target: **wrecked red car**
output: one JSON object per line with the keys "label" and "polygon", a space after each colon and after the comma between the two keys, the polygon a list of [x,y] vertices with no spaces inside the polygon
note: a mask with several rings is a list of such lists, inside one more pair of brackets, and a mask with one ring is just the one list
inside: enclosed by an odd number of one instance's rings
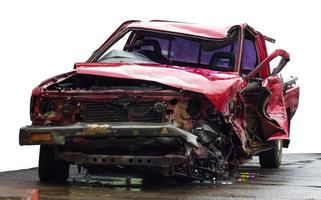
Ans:
{"label": "wrecked red car", "polygon": [[[268,55],[265,41],[274,42],[272,38],[267,37],[246,24],[232,26],[225,29],[221,29],[186,23],[155,20],[150,22],[128,21],[122,24],[93,54],[86,62],[75,64],[73,71],[59,75],[44,81],[32,91],[30,114],[32,125],[20,128],[19,145],[40,145],[39,168],[40,181],[51,182],[64,181],[68,178],[70,163],[88,171],[124,171],[142,175],[152,176],[157,175],[170,177],[178,181],[188,181],[218,178],[226,171],[249,160],[253,156],[258,155],[262,168],[275,168],[280,167],[283,147],[287,148],[289,144],[290,122],[298,107],[299,95],[299,88],[296,84],[296,76],[285,82],[278,75],[290,59],[286,51],[279,49]],[[278,65],[272,69],[269,64],[276,56],[280,60]]]}

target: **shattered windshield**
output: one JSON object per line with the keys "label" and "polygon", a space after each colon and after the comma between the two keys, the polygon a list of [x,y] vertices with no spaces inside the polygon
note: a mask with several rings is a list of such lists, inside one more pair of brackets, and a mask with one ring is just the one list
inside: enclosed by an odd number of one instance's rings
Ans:
{"label": "shattered windshield", "polygon": [[170,33],[150,32],[149,31],[133,30],[125,37],[126,42],[118,42],[115,44],[122,43],[118,49],[113,46],[98,60],[98,62],[109,63],[114,62],[137,63],[154,63],[167,64],[179,66],[187,66],[211,69],[221,71],[234,71],[239,48],[238,31],[235,31],[229,35],[226,39],[209,39],[189,36],[184,36]]}

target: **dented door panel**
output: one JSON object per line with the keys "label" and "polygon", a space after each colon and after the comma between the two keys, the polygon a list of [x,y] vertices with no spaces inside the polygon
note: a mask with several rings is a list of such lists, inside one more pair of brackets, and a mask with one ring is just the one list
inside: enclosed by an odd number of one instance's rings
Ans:
{"label": "dented door panel", "polygon": [[288,139],[288,119],[283,89],[283,83],[281,79],[277,76],[270,76],[264,81],[263,86],[265,86],[271,93],[271,95],[267,103],[266,110],[267,115],[276,122],[276,124],[279,129],[278,131],[270,133],[273,134],[267,139]]}
{"label": "dented door panel", "polygon": [[265,141],[273,139],[288,139],[288,121],[285,100],[284,102],[283,85],[282,80],[276,76],[271,76],[264,80],[260,79],[254,79],[250,80],[248,84],[241,92],[244,102],[245,119],[247,124],[247,129],[252,136]]}

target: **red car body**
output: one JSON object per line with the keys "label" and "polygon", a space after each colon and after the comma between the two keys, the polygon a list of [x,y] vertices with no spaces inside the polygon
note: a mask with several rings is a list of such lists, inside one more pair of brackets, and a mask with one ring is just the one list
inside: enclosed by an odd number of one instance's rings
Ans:
{"label": "red car body", "polygon": [[[277,75],[289,60],[289,54],[283,50],[276,50],[268,56],[265,41],[275,42],[274,40],[263,35],[246,24],[220,29],[192,24],[154,20],[149,22],[129,21],[122,24],[86,62],[75,64],[73,71],[46,80],[32,91],[31,114],[32,125],[20,129],[20,145],[41,144],[39,166],[40,180],[47,181],[57,180],[48,173],[59,174],[60,180],[65,180],[68,176],[69,163],[83,166],[90,171],[102,167],[108,169],[112,166],[119,165],[131,168],[147,168],[160,171],[162,175],[174,177],[179,180],[192,180],[219,176],[225,170],[227,165],[233,166],[246,161],[254,155],[260,155],[261,167],[279,167],[281,159],[282,147],[288,147],[290,121],[298,107],[299,95],[299,87],[295,84],[296,78],[284,81]],[[115,152],[111,155],[101,150],[85,152],[82,150],[101,139],[112,133],[114,137],[149,137],[153,130],[158,137],[164,137],[160,134],[174,134],[170,137],[183,137],[191,146],[192,156],[186,156],[186,152],[181,154],[152,155],[141,153]],[[141,103],[150,99],[159,99],[152,109],[164,109],[164,120],[159,123],[150,124],[148,120],[139,118],[138,114],[127,114],[124,123],[118,120],[116,125],[109,121],[92,121],[83,123],[85,117],[77,119],[77,114],[82,112],[84,101],[102,101],[131,98],[142,97]],[[144,58],[150,56],[150,49],[140,46],[138,51],[132,49],[140,42],[139,38],[145,38],[145,43],[152,43],[153,51],[168,37],[167,42],[189,39],[199,42],[198,64],[182,62],[169,58],[179,56],[179,52],[170,52],[170,47],[161,49],[161,58],[154,58],[156,53],[151,55],[152,62],[145,62]],[[146,85],[153,82],[167,88],[159,91],[136,89],[88,89],[94,77],[111,78],[111,82],[119,80],[125,80],[142,81]],[[115,56],[106,58],[113,60],[106,62],[100,61],[111,46],[130,31],[132,31],[122,53],[116,52]],[[209,64],[204,64],[202,54],[205,55],[209,52],[214,52],[211,59],[228,65],[228,67],[215,67],[219,70],[213,70]],[[207,121],[207,114],[213,108],[219,116],[214,125]],[[75,76],[91,78],[76,79],[78,85],[86,83],[86,88],[73,86],[70,90],[68,84],[74,84],[70,80]],[[269,62],[279,56],[281,60],[278,66],[271,71]],[[138,62],[136,57],[132,58],[130,52],[145,54],[142,62]],[[199,159],[212,159],[213,164],[200,165]],[[254,65],[250,70],[244,64],[246,59]],[[134,62],[112,61],[116,59],[134,59]],[[254,54],[244,55],[252,46],[255,50]],[[217,142],[210,144],[206,142],[208,136]],[[155,35],[159,38],[156,46],[154,39],[147,39]],[[226,47],[236,45],[235,49],[226,52]],[[196,114],[191,114],[192,107],[199,109]],[[69,138],[74,146],[66,148]],[[77,106],[67,103],[71,101],[78,102]],[[143,162],[132,164],[132,159]],[[133,99],[123,105],[131,105]],[[171,105],[175,95],[176,104]],[[135,119],[146,124],[137,124]],[[189,133],[177,133],[183,130]],[[150,165],[155,160],[158,164]],[[48,163],[56,168],[48,167]],[[212,128],[206,128],[209,123]],[[87,140],[93,137],[95,141]],[[122,130],[127,133],[121,135]],[[177,168],[176,172],[170,168]],[[179,91],[181,96],[177,97]]]}

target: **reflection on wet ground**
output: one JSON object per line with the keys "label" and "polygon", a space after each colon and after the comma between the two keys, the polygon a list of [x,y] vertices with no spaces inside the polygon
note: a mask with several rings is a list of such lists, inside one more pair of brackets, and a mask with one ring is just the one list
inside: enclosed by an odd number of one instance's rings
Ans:
{"label": "reflection on wet ground", "polygon": [[246,183],[251,180],[256,178],[258,174],[257,172],[239,172],[235,174],[234,177],[235,181],[240,182]]}
{"label": "reflection on wet ground", "polygon": [[128,176],[124,177],[113,177],[87,176],[84,174],[77,174],[76,168],[73,169],[69,183],[62,185],[57,185],[43,184],[38,182],[37,169],[22,170],[9,172],[0,173],[0,200],[5,199],[26,199],[30,200],[45,199],[173,199],[177,200],[182,199],[210,199],[214,198],[219,199],[252,199],[256,198],[265,199],[321,199],[321,154],[286,154],[281,169],[266,170],[260,169],[256,158],[248,164],[236,170],[233,177],[226,177],[221,180],[211,180],[200,182],[195,182],[184,185],[180,185],[167,179],[156,179],[148,182],[141,178]]}
{"label": "reflection on wet ground", "polygon": [[143,183],[143,179],[138,177],[117,177],[93,176],[85,175],[87,176],[72,179],[70,182],[74,184],[78,184],[88,186],[93,186],[113,187],[141,187]]}
{"label": "reflection on wet ground", "polygon": [[[74,199],[76,197],[83,199],[91,198],[92,194],[101,192],[102,189],[106,191],[120,192],[125,191],[136,192],[149,191],[165,189],[169,187],[172,189],[176,188],[177,189],[201,187],[214,188],[220,185],[228,185],[239,182],[246,183],[257,176],[257,172],[241,171],[237,171],[233,177],[226,177],[219,180],[212,180],[196,181],[183,185],[167,179],[155,180],[150,180],[146,183],[144,179],[139,177],[117,177],[95,176],[83,174],[77,175],[69,179],[67,184],[59,185],[43,184],[39,182],[35,183],[36,189],[26,191],[25,195],[20,198],[18,197],[7,197],[3,199],[26,199],[30,200],[47,199],[60,199],[63,197]],[[110,195],[105,196],[103,197],[110,197]]]}
{"label": "reflection on wet ground", "polygon": [[[83,186],[96,187],[109,187],[113,188],[117,190],[122,190],[141,191],[141,187],[142,188],[149,186],[160,186],[164,185],[169,186],[181,186],[183,185],[178,183],[166,178],[162,179],[150,180],[147,181],[142,178],[138,177],[124,177],[116,176],[118,177],[106,176],[99,176],[85,175],[81,177],[73,178],[68,182],[71,184]],[[242,171],[238,171],[231,176],[226,175],[226,176],[218,180],[213,179],[209,180],[195,181],[185,184],[183,186],[208,186],[221,185],[232,184],[236,182],[241,182],[246,183],[256,177],[258,173],[256,172]]]}

